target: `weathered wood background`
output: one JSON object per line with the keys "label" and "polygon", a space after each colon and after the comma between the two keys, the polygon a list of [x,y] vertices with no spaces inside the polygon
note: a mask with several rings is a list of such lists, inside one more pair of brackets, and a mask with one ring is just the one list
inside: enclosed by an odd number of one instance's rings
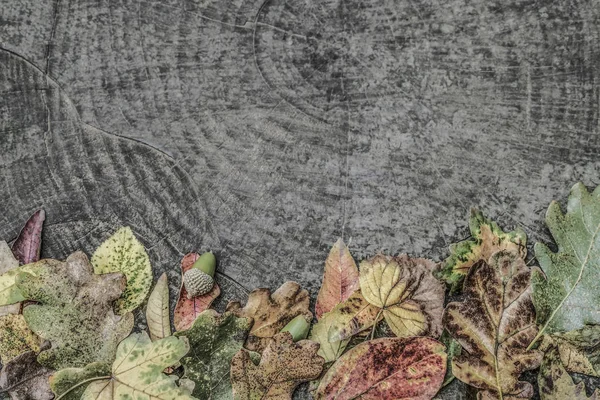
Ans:
{"label": "weathered wood background", "polygon": [[590,187],[599,183],[600,7],[598,0],[155,0],[0,0],[0,167],[1,238],[14,239],[24,221],[38,207],[47,210],[43,255],[60,258],[79,248],[89,253],[120,225],[130,225],[149,250],[156,275],[168,270],[173,292],[179,283],[178,263],[184,253],[212,248],[220,258],[219,272],[226,298],[238,297],[256,286],[276,287],[287,280],[296,280],[316,294],[327,250],[341,235],[358,258],[381,251],[444,258],[448,244],[468,236],[467,217],[470,206],[478,206],[506,227],[522,226],[531,241],[551,241],[542,220],[549,201],[565,198],[571,185],[580,180]]}

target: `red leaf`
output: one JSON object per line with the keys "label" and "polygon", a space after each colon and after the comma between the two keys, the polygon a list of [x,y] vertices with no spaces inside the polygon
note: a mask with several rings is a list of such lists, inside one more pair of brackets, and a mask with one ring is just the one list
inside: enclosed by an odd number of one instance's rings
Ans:
{"label": "red leaf", "polygon": [[446,370],[446,359],[445,346],[436,340],[425,337],[412,337],[410,338],[383,338],[361,343],[339,358],[324,376],[315,395],[316,400],[349,400],[358,398],[368,400],[392,400],[396,399],[415,400],[428,400],[433,398],[441,387]]}
{"label": "red leaf", "polygon": [[38,261],[40,259],[41,237],[43,223],[45,219],[45,211],[42,209],[37,211],[29,218],[12,246],[12,251],[15,257],[19,260],[20,264],[27,264]]}
{"label": "red leaf", "polygon": [[338,304],[348,299],[359,287],[359,271],[356,264],[343,240],[340,238],[334,245],[331,250],[325,263],[325,267],[322,285],[319,291],[315,308],[315,313],[318,319],[325,313],[330,311]]}
{"label": "red leaf", "polygon": [[[197,316],[204,311],[209,308],[213,301],[219,296],[221,292],[217,283],[216,282],[210,292],[204,295],[189,299],[187,297],[187,292],[182,281],[179,298],[174,313],[174,324],[176,332],[186,330],[191,327]],[[190,253],[183,257],[181,264],[182,275],[193,266],[194,262],[200,257],[197,253]]]}

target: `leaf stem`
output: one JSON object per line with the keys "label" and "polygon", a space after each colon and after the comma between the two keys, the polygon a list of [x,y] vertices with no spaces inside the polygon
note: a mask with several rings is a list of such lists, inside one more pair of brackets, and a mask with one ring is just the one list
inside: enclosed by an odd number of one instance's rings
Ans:
{"label": "leaf stem", "polygon": [[375,319],[371,333],[370,338],[370,340],[373,340],[375,332],[376,327],[380,316],[383,311],[383,309],[380,309],[377,314],[375,318]]}
{"label": "leaf stem", "polygon": [[55,400],[60,400],[64,398],[68,393],[81,386],[87,383],[88,383],[99,380],[110,379],[113,377],[111,376],[102,376],[100,377],[96,377],[88,379],[78,383],[67,390],[60,395],[59,397],[55,398]]}

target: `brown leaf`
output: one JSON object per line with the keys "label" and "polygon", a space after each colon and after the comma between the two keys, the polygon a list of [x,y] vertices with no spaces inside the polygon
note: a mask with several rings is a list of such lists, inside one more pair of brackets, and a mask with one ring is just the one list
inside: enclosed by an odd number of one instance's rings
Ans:
{"label": "brown leaf", "polygon": [[318,294],[315,309],[316,316],[319,320],[323,314],[329,312],[338,304],[344,301],[359,288],[359,272],[355,262],[350,253],[348,248],[340,238],[333,246],[326,260],[322,284]]}
{"label": "brown leaf", "polygon": [[309,340],[304,340],[294,343],[291,334],[287,331],[274,336],[265,349],[259,364],[255,365],[251,359],[250,353],[244,349],[240,350],[232,360],[230,369],[234,400],[250,400],[254,399],[269,400],[282,400],[291,399],[294,391],[300,383],[316,379],[321,373],[324,363],[324,359],[316,354],[320,345]]}
{"label": "brown leaf", "polygon": [[271,295],[270,289],[258,289],[254,290],[249,294],[247,304],[242,308],[240,302],[230,302],[227,307],[226,311],[230,311],[239,317],[243,317],[252,318],[254,322],[246,344],[247,349],[260,352],[266,347],[272,337],[281,331],[284,326],[294,318],[299,315],[305,316],[308,320],[312,320],[312,314],[309,310],[309,303],[310,299],[307,291],[303,289],[295,282],[286,282]]}
{"label": "brown leaf", "polygon": [[481,399],[512,398],[529,398],[533,393],[533,387],[527,382],[519,381],[519,377],[522,372],[539,367],[543,354],[536,350],[526,351],[527,347],[539,331],[535,321],[535,310],[532,302],[530,280],[531,271],[516,252],[501,251],[494,254],[487,263],[483,261],[476,263],[470,270],[464,283],[465,301],[448,303],[444,315],[444,325],[453,338],[458,341],[463,348],[462,353],[454,358],[452,365],[454,375],[462,381],[483,391],[479,393]]}
{"label": "brown leaf", "polygon": [[5,365],[0,372],[0,398],[3,392],[9,393],[12,400],[49,400],[55,398],[50,388],[49,378],[53,371],[44,367],[37,363],[37,356],[35,352],[30,351],[22,354]]}
{"label": "brown leaf", "polygon": [[[220,295],[221,291],[217,283],[214,283],[213,287],[210,292],[203,295],[188,299],[186,290],[182,280],[179,297],[174,313],[174,324],[176,331],[180,331],[189,329],[199,314],[209,308],[214,300]],[[200,257],[197,253],[189,253],[182,259],[181,263],[182,275],[193,266],[194,262]]]}
{"label": "brown leaf", "polygon": [[42,229],[45,218],[45,211],[42,209],[35,212],[28,220],[22,229],[19,235],[12,246],[12,252],[21,264],[27,264],[38,261],[40,258],[41,240]]}
{"label": "brown leaf", "polygon": [[383,338],[361,343],[349,351],[336,361],[323,378],[315,394],[317,400],[339,400],[366,399],[393,400],[398,399],[427,400],[433,398],[442,385],[446,370],[446,359],[445,346],[436,340],[425,337],[415,337],[411,338]]}

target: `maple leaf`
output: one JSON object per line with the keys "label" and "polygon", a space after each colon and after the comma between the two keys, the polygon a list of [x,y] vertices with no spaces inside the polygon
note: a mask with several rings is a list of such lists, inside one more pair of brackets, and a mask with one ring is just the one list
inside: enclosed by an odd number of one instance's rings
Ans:
{"label": "maple leaf", "polygon": [[35,335],[28,327],[23,316],[15,314],[0,316],[0,357],[3,364],[5,364],[24,352],[31,351],[40,352],[40,338]]}
{"label": "maple leaf", "polygon": [[41,272],[36,276],[23,271],[17,277],[17,286],[26,299],[41,303],[25,307],[23,314],[26,321],[33,332],[52,343],[52,348],[40,353],[38,360],[42,365],[56,369],[84,366],[89,363],[99,361],[109,362],[113,359],[118,342],[128,335],[133,326],[133,315],[129,313],[122,316],[116,316],[112,310],[112,302],[119,298],[125,286],[125,277],[119,273],[95,275],[86,255],[80,251],[69,256],[65,262],[54,260],[42,260],[36,263],[41,265]]}
{"label": "maple leaf", "polygon": [[37,211],[29,218],[12,246],[12,252],[21,264],[27,264],[38,261],[40,258],[41,242],[42,229],[45,218],[45,211],[42,209]]}
{"label": "maple leaf", "polygon": [[[178,387],[174,380],[161,372],[166,368],[178,362],[190,349],[185,339],[172,336],[152,342],[146,332],[131,335],[119,344],[110,375],[104,377],[98,376],[88,379],[90,382],[80,400],[143,399],[170,400],[194,400],[194,398]],[[76,384],[72,389],[77,389]]]}
{"label": "maple leaf", "polygon": [[458,290],[464,278],[472,266],[477,262],[481,260],[488,260],[491,255],[496,252],[502,250],[513,250],[518,252],[523,259],[526,255],[526,234],[519,228],[511,232],[505,232],[493,221],[487,218],[479,211],[475,209],[471,209],[469,221],[469,227],[472,238],[450,245],[450,256],[443,262],[440,270],[436,272],[436,276],[451,285],[451,291],[453,292]]}
{"label": "maple leaf", "polygon": [[355,262],[350,253],[348,248],[340,238],[333,246],[326,260],[322,284],[318,294],[315,309],[316,318],[320,319],[323,314],[332,310],[338,304],[344,301],[359,288],[359,272]]}
{"label": "maple leaf", "polygon": [[100,274],[118,272],[123,273],[126,277],[126,287],[121,297],[116,304],[117,313],[121,315],[134,310],[142,304],[146,297],[151,287],[153,278],[151,266],[148,255],[142,244],[138,241],[129,227],[122,227],[108,239],[96,250],[91,259],[95,273]]}
{"label": "maple leaf", "polygon": [[0,373],[0,397],[5,393],[9,393],[12,400],[50,400],[54,398],[48,382],[48,377],[52,374],[51,370],[40,365],[37,361],[37,354],[31,350],[20,355],[4,365]]}
{"label": "maple leaf", "polygon": [[576,385],[571,378],[562,364],[560,355],[556,347],[553,347],[545,354],[538,377],[538,383],[541,400],[600,400],[600,391],[596,389],[589,398],[586,394],[585,387],[583,381]]}
{"label": "maple leaf", "polygon": [[425,337],[415,337],[411,338],[383,338],[361,343],[349,351],[336,361],[323,378],[315,394],[315,399],[319,400],[328,399],[334,400],[369,399],[400,399],[427,400],[432,398],[438,391],[443,383],[446,370],[446,359],[445,346],[436,340]]}
{"label": "maple leaf", "polygon": [[[177,331],[182,331],[190,328],[198,315],[210,307],[212,303],[221,293],[219,285],[215,282],[211,290],[206,294],[189,299],[188,294],[182,278],[179,296],[174,313],[174,326]],[[196,253],[188,253],[181,261],[182,276],[188,270],[189,270],[200,256]]]}
{"label": "maple leaf", "polygon": [[527,351],[527,347],[538,331],[535,321],[535,310],[531,299],[530,270],[516,252],[501,251],[494,254],[488,262],[480,261],[471,268],[465,280],[464,287],[465,301],[448,303],[444,315],[444,324],[449,333],[463,348],[461,353],[452,360],[452,370],[456,378],[472,386],[481,389],[480,398],[484,399],[501,398],[505,399],[528,398],[534,393],[530,383],[519,381],[520,374],[524,371],[536,368],[541,362],[542,353],[536,350]]}
{"label": "maple leaf", "polygon": [[362,294],[369,303],[381,309],[385,319],[396,336],[400,337],[429,335],[435,337],[439,337],[442,331],[441,317],[442,318],[445,289],[444,285],[434,277],[432,273],[436,267],[434,262],[426,259],[418,258],[411,258],[406,255],[401,255],[397,257],[378,255],[371,259],[360,262],[360,285]]}
{"label": "maple leaf", "polygon": [[551,335],[545,335],[540,345],[539,349],[545,351],[555,346],[563,366],[567,371],[577,373],[598,377],[600,377],[600,325],[586,325],[582,328],[577,330],[564,333],[558,333]]}
{"label": "maple leaf", "polygon": [[149,297],[146,312],[146,319],[151,339],[153,340],[161,339],[171,335],[169,301],[169,296],[168,283],[166,273],[162,273]]}
{"label": "maple leaf", "polygon": [[242,348],[233,358],[231,362],[231,379],[233,390],[233,396],[235,400],[281,400],[290,399],[297,386],[301,383],[316,379],[321,373],[325,360],[317,354],[319,345],[309,340],[302,340],[294,343],[291,334],[287,332],[283,332],[274,336],[265,349],[258,365],[253,362],[250,353]]}
{"label": "maple leaf", "polygon": [[600,302],[600,293],[597,289],[597,283],[600,279],[600,185],[591,195],[582,183],[577,183],[571,190],[567,205],[567,213],[563,214],[557,202],[553,201],[548,208],[546,215],[546,223],[558,246],[558,252],[554,253],[544,244],[536,243],[534,248],[536,257],[544,271],[536,270],[532,277],[534,303],[537,311],[539,324],[543,324],[535,341],[545,333],[549,334],[580,329],[586,324],[600,324],[600,314],[598,306]]}
{"label": "maple leaf", "polygon": [[232,390],[229,377],[230,371],[230,364],[233,357],[243,346],[252,323],[250,318],[239,318],[229,312],[221,316],[214,310],[206,310],[199,315],[190,329],[182,332],[177,332],[176,336],[184,336],[188,339],[191,351],[180,361],[185,370],[185,376],[196,384],[191,394],[201,399],[216,400],[232,399]]}
{"label": "maple leaf", "polygon": [[238,316],[251,318],[254,322],[246,343],[246,349],[260,352],[266,347],[272,337],[281,331],[284,326],[298,315],[304,315],[308,321],[312,320],[312,314],[309,310],[309,293],[294,282],[286,282],[271,295],[270,289],[256,289],[249,294],[247,303],[243,308],[239,302],[230,302],[225,310]]}
{"label": "maple leaf", "polygon": [[[19,261],[14,256],[8,244],[4,241],[0,241],[0,302],[3,300],[7,300],[7,297],[11,297],[6,295],[9,285],[14,286],[14,273],[10,276],[5,274],[19,267]],[[0,315],[18,314],[20,310],[20,303],[16,302],[16,303],[4,306],[0,306]]]}

